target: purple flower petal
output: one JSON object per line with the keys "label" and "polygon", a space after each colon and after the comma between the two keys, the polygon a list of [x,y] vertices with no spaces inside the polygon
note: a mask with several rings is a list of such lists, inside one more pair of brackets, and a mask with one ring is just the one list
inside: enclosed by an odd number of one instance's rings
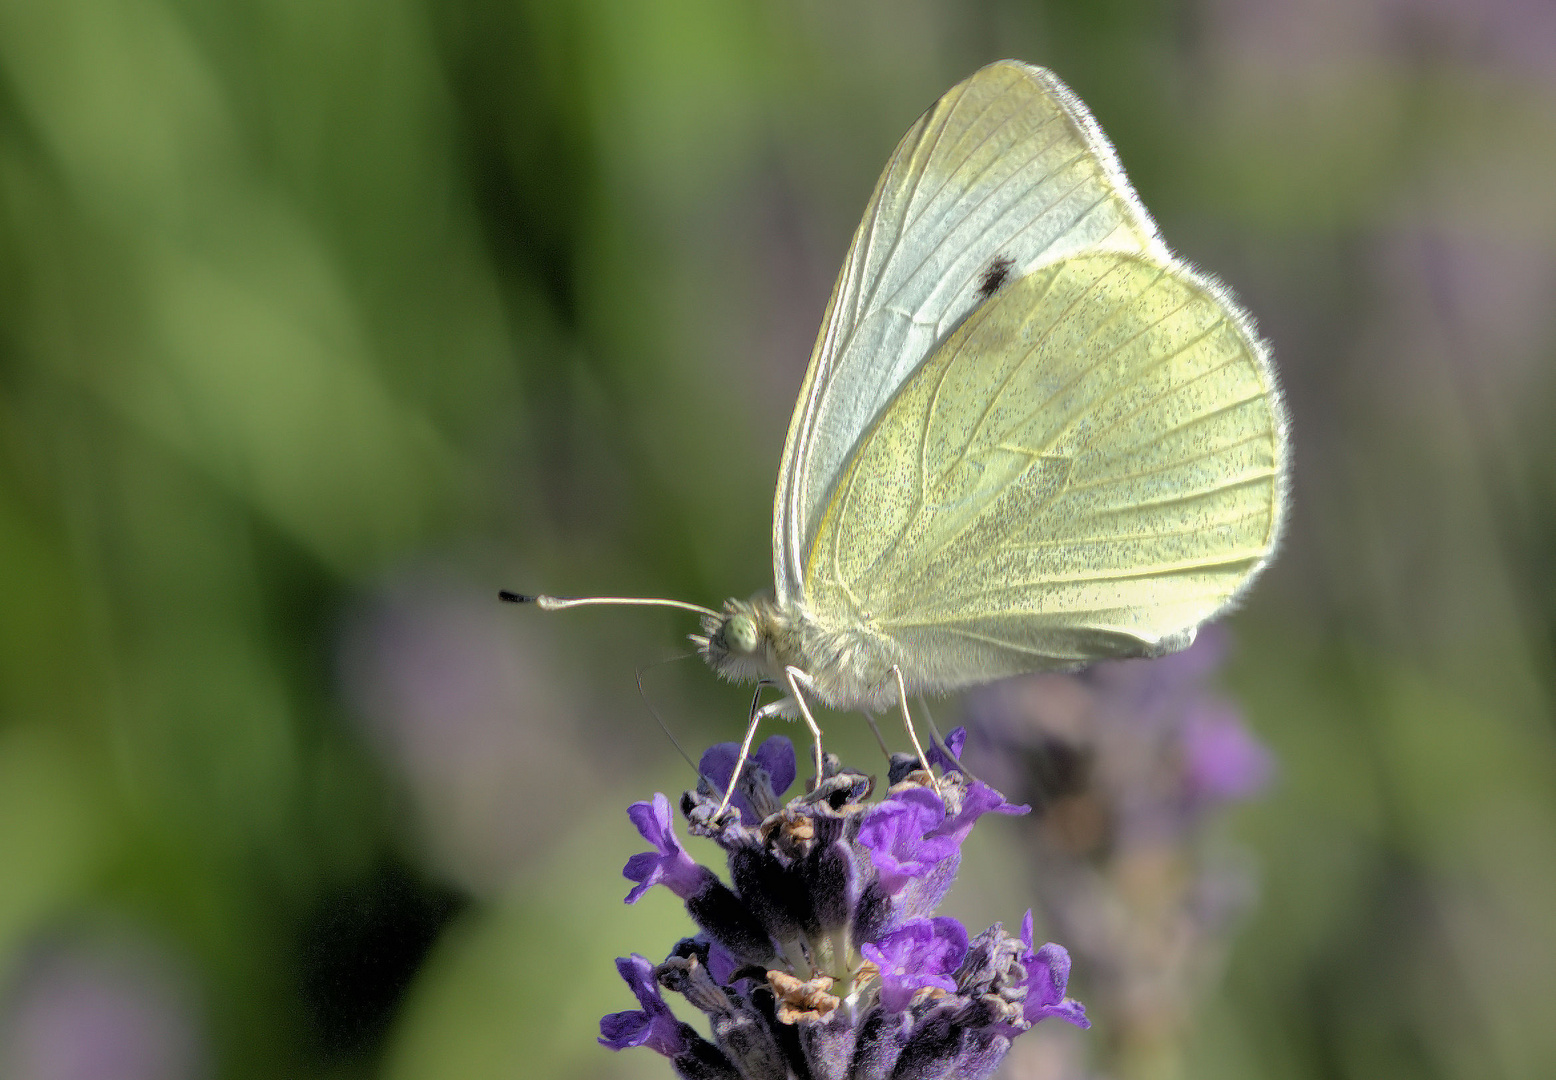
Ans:
{"label": "purple flower petal", "polygon": [[689,1048],[679,1023],[662,997],[654,977],[654,966],[646,958],[634,953],[628,958],[617,958],[616,964],[618,971],[636,996],[643,1009],[609,1014],[601,1018],[599,1042],[613,1050],[620,1050],[630,1046],[646,1045],[667,1057],[673,1057]]}
{"label": "purple flower petal", "polygon": [[654,884],[663,884],[683,900],[695,895],[703,888],[712,873],[697,864],[681,846],[674,833],[670,803],[665,795],[656,792],[652,802],[635,802],[628,808],[628,815],[644,839],[654,846],[655,851],[640,853],[629,858],[623,870],[623,876],[637,883],[625,898],[626,903],[633,904]]}
{"label": "purple flower petal", "polygon": [[1236,710],[1224,702],[1205,702],[1185,720],[1181,738],[1185,778],[1191,798],[1208,801],[1228,801],[1246,799],[1258,794],[1268,783],[1274,770],[1274,760],[1267,748],[1249,732]]}
{"label": "purple flower petal", "polygon": [[[796,761],[792,742],[784,736],[774,735],[766,740],[751,753],[746,766],[747,776],[754,765],[766,773],[775,799],[788,790],[796,776]],[[699,763],[699,772],[720,795],[728,788],[739,754],[740,743],[726,742],[713,745],[705,751]],[[749,826],[759,824],[763,816],[753,805],[747,796],[737,790],[730,802],[740,813],[742,822]]]}
{"label": "purple flower petal", "polygon": [[710,975],[716,983],[722,986],[728,986],[732,975],[742,966],[740,961],[728,950],[716,941],[710,941],[707,967]]}
{"label": "purple flower petal", "polygon": [[944,772],[961,771],[957,761],[961,756],[967,733],[965,726],[958,726],[945,736],[944,743],[953,756],[949,757],[936,745],[932,744],[925,753],[932,765],[939,765]]}
{"label": "purple flower petal", "polygon": [[968,949],[968,933],[955,918],[936,917],[932,919],[917,919],[883,935],[878,942],[861,946],[861,953],[878,967],[881,980],[880,1000],[884,1008],[896,1013],[906,1010],[917,990],[926,987],[936,987],[953,993],[957,988],[952,974],[960,964]]}
{"label": "purple flower petal", "polygon": [[797,772],[796,757],[792,742],[784,736],[774,735],[765,740],[752,754],[752,759],[767,772],[774,797],[781,798],[793,783]]}
{"label": "purple flower petal", "polygon": [[910,788],[884,800],[865,813],[859,828],[858,843],[868,850],[883,887],[888,894],[895,895],[912,879],[926,875],[941,861],[957,853],[961,839],[927,835],[945,821],[945,807],[940,797],[928,788]]}
{"label": "purple flower petal", "polygon": [[930,831],[929,836],[933,838],[945,838],[953,840],[958,849],[977,821],[983,814],[992,812],[1010,815],[1022,815],[1030,812],[1030,806],[1008,803],[998,791],[979,781],[971,781],[965,790],[960,807],[954,816],[948,817]]}
{"label": "purple flower petal", "polygon": [[[1047,1017],[1057,1017],[1081,1028],[1091,1027],[1082,1004],[1065,996],[1071,963],[1068,952],[1060,945],[1049,942],[1023,959],[1027,971],[1027,996],[1024,1009],[1024,1019],[1034,1024]],[[1023,923],[1023,940],[1031,948],[1031,920],[1029,912]]]}

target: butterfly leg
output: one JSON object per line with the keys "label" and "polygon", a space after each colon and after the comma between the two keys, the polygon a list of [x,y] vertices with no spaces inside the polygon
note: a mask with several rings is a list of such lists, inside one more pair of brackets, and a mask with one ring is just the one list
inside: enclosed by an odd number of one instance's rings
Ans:
{"label": "butterfly leg", "polygon": [[818,786],[824,777],[824,767],[820,728],[811,714],[801,690],[801,685],[811,686],[809,674],[794,666],[786,666],[785,671],[785,681],[791,696],[797,705],[814,739],[814,745],[816,772],[816,782]]}
{"label": "butterfly leg", "polygon": [[938,793],[939,785],[930,766],[928,757],[921,746],[912,721],[908,705],[904,678],[899,667],[893,664],[891,671],[896,683],[898,701],[906,732],[922,766],[929,773],[934,789]]}
{"label": "butterfly leg", "polygon": [[746,732],[732,773],[722,800],[714,814],[712,820],[717,821],[728,807],[738,784],[741,773],[748,758],[755,734],[761,721],[770,713],[769,709],[759,709],[758,704],[763,689],[770,684],[766,680],[759,682],[753,695]]}

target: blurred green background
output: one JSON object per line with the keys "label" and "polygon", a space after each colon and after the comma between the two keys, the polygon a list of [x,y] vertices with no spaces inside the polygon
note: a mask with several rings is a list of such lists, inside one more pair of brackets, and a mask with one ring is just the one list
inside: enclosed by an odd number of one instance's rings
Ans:
{"label": "blurred green background", "polygon": [[[0,0],[0,1071],[19,1080],[382,1076],[394,1080],[668,1076],[649,1051],[612,1055],[593,1043],[598,1015],[631,1006],[610,959],[634,950],[658,958],[689,925],[668,893],[625,909],[626,803],[691,780],[635,691],[634,669],[683,652],[684,616],[621,610],[548,615],[498,606],[497,587],[721,600],[768,584],[770,490],[793,398],[846,240],[896,139],[939,93],[986,61],[1011,55],[1052,67],[1090,104],[1174,249],[1235,286],[1273,343],[1295,421],[1294,521],[1281,559],[1230,624],[1237,652],[1226,681],[1283,764],[1281,784],[1231,825],[1262,868],[1262,894],[1189,1048],[1190,1075],[1206,1078],[1548,1078],[1556,1074],[1556,440],[1551,427],[1556,314],[1556,8],[1543,0],[900,0],[443,0]],[[747,699],[693,662],[647,667],[648,697],[691,749],[736,732]],[[1014,920],[1030,902],[992,827],[954,901],[970,921]],[[856,719],[837,717],[835,748],[869,762]]]}

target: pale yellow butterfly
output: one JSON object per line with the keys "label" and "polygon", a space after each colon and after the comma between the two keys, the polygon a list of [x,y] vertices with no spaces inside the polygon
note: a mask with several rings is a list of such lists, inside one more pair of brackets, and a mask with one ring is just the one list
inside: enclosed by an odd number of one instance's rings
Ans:
{"label": "pale yellow butterfly", "polygon": [[1085,105],[1051,72],[1025,63],[1001,60],[954,86],[905,134],[877,184],[834,289],[790,425],[774,498],[774,590],[712,610],[680,601],[506,596],[556,609],[590,603],[664,603],[702,613],[702,633],[692,637],[709,666],[727,678],[781,686],[787,696],[752,712],[745,746],[765,715],[800,713],[815,737],[817,777],[822,773],[820,733],[806,698],[869,714],[897,705],[922,761],[906,695],[949,691],[1024,672],[1072,667],[1091,660],[1165,654],[1189,645],[1199,625],[1230,608],[1268,561],[1281,531],[1288,463],[1286,421],[1267,348],[1229,291],[1172,256]]}

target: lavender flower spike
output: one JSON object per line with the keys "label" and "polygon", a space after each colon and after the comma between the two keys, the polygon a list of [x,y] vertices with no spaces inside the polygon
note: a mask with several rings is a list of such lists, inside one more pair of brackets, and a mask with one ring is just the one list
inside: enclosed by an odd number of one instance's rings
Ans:
{"label": "lavender flower spike", "polygon": [[[973,939],[956,919],[932,915],[959,865],[961,843],[984,812],[1021,812],[996,791],[933,759],[944,774],[935,782],[924,768],[908,768],[883,801],[871,803],[874,778],[841,768],[834,758],[814,789],[783,804],[779,793],[793,781],[793,746],[770,738],[741,782],[739,812],[715,815],[733,764],[733,746],[718,746],[703,756],[699,788],[685,793],[680,804],[692,833],[713,839],[727,854],[730,885],[691,860],[674,836],[666,797],[632,805],[631,819],[656,850],[633,857],[626,872],[641,888],[661,882],[681,896],[702,933],[682,940],[657,967],[638,956],[617,963],[642,1008],[603,1019],[601,1043],[614,1049],[647,1044],[667,1056],[683,1080],[773,1080],[797,1076],[820,1080],[984,1079],[999,1065],[1014,1038],[1050,1015],[1087,1027],[1082,1006],[1065,997],[1070,958],[1057,944],[1032,950],[1030,912],[1019,938],[996,924]],[[711,1041],[675,1021],[659,994],[672,989],[707,1016]]]}

